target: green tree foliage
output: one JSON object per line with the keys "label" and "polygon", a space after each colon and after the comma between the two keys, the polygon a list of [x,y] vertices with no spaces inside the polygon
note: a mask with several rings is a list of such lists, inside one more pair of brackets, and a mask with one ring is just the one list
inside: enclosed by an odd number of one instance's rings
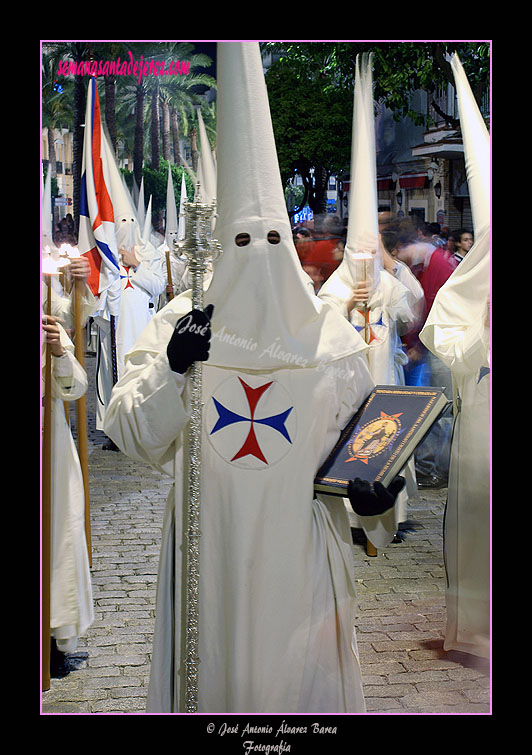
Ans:
{"label": "green tree foliage", "polygon": [[296,170],[303,173],[315,165],[324,165],[329,173],[338,170],[344,166],[350,155],[350,128],[353,106],[341,88],[321,87],[313,80],[279,61],[267,71],[267,81],[272,118],[282,176],[285,182]]}
{"label": "green tree foliage", "polygon": [[[411,108],[412,94],[421,89],[434,96],[438,88],[455,82],[447,57],[455,52],[459,55],[478,102],[489,86],[490,46],[488,42],[383,42],[374,43],[357,42],[263,43],[263,50],[277,54],[279,58],[268,70],[266,77],[275,136],[282,177],[285,182],[296,173],[301,174],[306,191],[305,198],[313,210],[323,212],[324,183],[330,175],[349,168],[356,56],[360,53],[372,51],[374,55],[374,101],[391,110],[395,119],[410,118],[417,124],[426,124],[427,113],[419,113]],[[440,113],[451,126],[458,127],[458,123],[452,114]]]}
{"label": "green tree foliage", "polygon": [[[149,165],[144,167],[142,173],[144,180],[144,193],[146,206],[151,195],[152,198],[152,214],[154,215],[166,210],[166,198],[168,174],[168,162],[161,158],[159,170],[155,170]],[[183,171],[185,174],[185,182],[187,190],[187,195],[190,201],[194,194],[194,185],[190,176],[184,167],[170,163],[176,204],[179,209]],[[132,185],[132,173],[124,172],[128,186],[131,191]]]}

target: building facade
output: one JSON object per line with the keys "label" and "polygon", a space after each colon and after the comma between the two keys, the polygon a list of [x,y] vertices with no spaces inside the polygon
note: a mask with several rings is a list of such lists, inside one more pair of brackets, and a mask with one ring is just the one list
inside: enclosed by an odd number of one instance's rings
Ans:
{"label": "building facade", "polygon": [[73,214],[73,134],[66,128],[48,130],[45,126],[42,130],[42,159],[43,181],[49,169],[52,169],[52,178],[56,178],[58,194],[52,199],[53,221],[55,225],[69,213]]}
{"label": "building facade", "polygon": [[[377,183],[379,211],[387,211],[398,218],[413,216],[425,222],[438,222],[441,227],[452,231],[463,227],[472,228],[472,219],[464,157],[464,150],[459,127],[450,124],[440,113],[445,113],[458,123],[458,113],[455,89],[450,85],[433,95],[423,91],[416,92],[412,101],[412,109],[424,115],[429,126],[416,126],[410,118],[395,121],[391,111],[381,106],[376,118]],[[339,204],[346,206],[350,186],[349,181],[342,181],[341,186],[342,195]],[[481,108],[484,116],[489,120],[489,93],[485,98]]]}

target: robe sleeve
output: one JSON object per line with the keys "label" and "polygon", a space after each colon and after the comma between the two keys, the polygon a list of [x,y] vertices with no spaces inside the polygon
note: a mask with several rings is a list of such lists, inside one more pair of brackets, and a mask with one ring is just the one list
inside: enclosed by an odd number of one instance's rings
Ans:
{"label": "robe sleeve", "polygon": [[[69,329],[73,329],[74,325],[74,285],[70,293],[59,292],[58,290],[52,290],[51,309],[51,314],[56,317],[60,318],[64,328]],[[81,304],[81,316],[83,325],[85,325],[88,319],[98,306],[98,302],[87,285],[85,284]],[[43,302],[43,308],[46,308],[47,290],[43,283],[43,294],[42,298]]]}
{"label": "robe sleeve", "polygon": [[476,372],[489,360],[489,349],[490,331],[486,325],[487,309],[490,293],[490,233],[488,228],[477,240],[462,262],[438,292],[424,327],[420,334],[420,340],[449,367],[456,379]]}
{"label": "robe sleeve", "polygon": [[158,296],[164,292],[166,285],[166,279],[163,271],[162,258],[158,252],[150,258],[142,259],[135,271],[134,276],[135,285],[139,286],[151,296]]}
{"label": "robe sleeve", "polygon": [[322,287],[318,293],[318,297],[329,304],[335,309],[344,317],[348,319],[347,304],[353,293],[352,288],[342,279],[338,275],[333,273],[333,277],[328,280],[326,286]]}
{"label": "robe sleeve", "polygon": [[183,399],[185,377],[172,371],[168,362],[165,348],[158,353],[139,351],[129,357],[124,375],[114,387],[104,420],[104,431],[124,453],[134,459],[148,463],[165,473],[173,476],[175,445],[189,419],[189,415]]}
{"label": "robe sleeve", "polygon": [[[87,391],[88,383],[87,375],[85,370],[75,357],[73,344],[66,333],[61,327],[60,339],[65,351],[61,357],[52,356],[52,393],[54,397],[66,401],[75,401],[82,397]],[[43,353],[43,363],[44,361],[44,351]]]}
{"label": "robe sleeve", "polygon": [[187,289],[185,278],[187,267],[187,263],[183,260],[177,259],[171,255],[170,260],[173,286],[175,294],[178,294]]}
{"label": "robe sleeve", "polygon": [[[67,320],[70,316],[71,303],[69,298],[64,295],[59,289],[52,285],[51,288],[51,315],[60,319],[62,322]],[[47,307],[48,288],[44,282],[42,284],[42,302],[43,312],[45,312]]]}
{"label": "robe sleeve", "polygon": [[484,326],[483,318],[476,322],[472,322],[469,326],[461,325],[433,326],[431,341],[422,332],[420,340],[425,340],[426,345],[450,368],[455,377],[465,376],[477,373],[482,365],[487,365],[489,358],[489,329]]}
{"label": "robe sleeve", "polygon": [[346,371],[337,370],[338,388],[338,412],[336,418],[336,428],[339,434],[351,418],[376,386],[369,370],[365,348],[364,351],[346,360]]}
{"label": "robe sleeve", "polygon": [[408,290],[399,279],[393,278],[395,284],[391,287],[390,298],[387,307],[389,317],[397,323],[397,327],[400,334],[407,332],[411,326],[415,323],[416,319],[414,312],[410,304],[410,298]]}
{"label": "robe sleeve", "polygon": [[409,323],[410,327],[421,321],[424,309],[424,294],[422,286],[417,279],[411,272],[405,264],[397,262],[394,272],[394,276],[407,290],[407,300],[412,313],[412,319]]}

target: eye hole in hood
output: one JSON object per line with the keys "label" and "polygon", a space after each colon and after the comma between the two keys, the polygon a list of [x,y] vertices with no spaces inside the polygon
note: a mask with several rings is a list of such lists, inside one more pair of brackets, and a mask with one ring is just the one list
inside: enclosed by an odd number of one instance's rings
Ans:
{"label": "eye hole in hood", "polygon": [[[248,233],[238,233],[235,238],[235,244],[240,247],[248,245],[252,239]],[[281,240],[280,234],[276,231],[269,231],[267,235],[267,241],[271,244],[279,244]]]}
{"label": "eye hole in hood", "polygon": [[238,246],[245,246],[249,244],[250,242],[250,235],[247,233],[239,233],[235,238],[235,244]]}

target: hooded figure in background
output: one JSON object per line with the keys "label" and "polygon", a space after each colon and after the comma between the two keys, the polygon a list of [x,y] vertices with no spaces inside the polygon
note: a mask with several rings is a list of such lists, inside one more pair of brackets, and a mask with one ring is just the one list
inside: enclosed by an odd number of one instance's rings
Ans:
{"label": "hooded figure in background", "polygon": [[154,314],[154,299],[164,291],[165,281],[162,264],[162,258],[149,239],[143,236],[137,219],[120,206],[115,221],[117,246],[121,259],[121,268],[122,290],[116,336],[118,372],[119,378],[123,370],[124,358]]}
{"label": "hooded figure in background", "polygon": [[366,345],[345,318],[312,294],[312,284],[301,268],[293,242],[278,165],[261,58],[258,43],[218,42],[217,237],[223,251],[204,299],[209,303],[204,312],[191,309],[190,291],[181,294],[156,315],[126,359],[126,371],[114,390],[106,420],[106,431],[129,456],[150,463],[175,479],[166,510],[159,570],[153,656],[148,699],[148,712],[184,711],[184,544],[183,519],[186,453],[183,436],[188,420],[186,371],[193,360],[203,359],[203,416],[201,500],[201,557],[199,593],[199,712],[361,712],[365,710],[354,628],[356,603],[351,535],[343,499],[314,495],[314,477],[346,423],[374,386],[367,366]]}
{"label": "hooded figure in background", "polygon": [[154,228],[152,220],[152,195],[149,196],[148,206],[146,210],[142,235],[142,240],[144,244],[149,243],[158,251],[161,244],[164,241],[164,237]]}
{"label": "hooded figure in background", "polygon": [[[404,365],[406,358],[401,345],[401,335],[412,327],[416,319],[416,305],[423,296],[423,291],[409,272],[400,271],[411,279],[406,286],[391,270],[385,270],[379,232],[376,169],[376,158],[371,55],[357,56],[354,102],[351,163],[351,185],[346,246],[342,263],[320,289],[319,298],[329,303],[348,319],[369,346],[367,356],[370,373],[376,384],[391,385],[404,384]],[[369,538],[375,547],[383,547],[389,544],[397,531],[399,523],[407,519],[407,498],[417,493],[414,462],[412,457],[405,469],[406,485],[397,498],[397,504],[386,519],[379,520]],[[351,526],[356,528],[361,526],[357,516],[351,511],[350,516]]]}
{"label": "hooded figure in background", "polygon": [[[200,149],[200,154],[198,164],[194,201],[206,204],[211,204],[216,198],[216,166],[211,147],[200,110],[198,109],[197,113],[198,121],[198,129]],[[181,279],[180,292],[187,290],[191,285],[189,278],[188,260],[187,259]],[[212,278],[213,271],[212,262],[209,261],[207,270],[204,276],[204,288],[207,288]],[[186,220],[181,213],[183,212],[181,204],[180,211],[180,224]],[[212,223],[214,228],[215,217],[213,217]]]}
{"label": "hooded figure in background", "polygon": [[475,244],[438,292],[420,336],[421,341],[450,368],[452,375],[455,424],[453,431],[444,537],[444,547],[448,584],[446,594],[447,622],[444,649],[466,652],[489,659],[490,650],[490,312],[490,137],[459,58],[455,54],[451,61],[455,79],[474,229]]}
{"label": "hooded figure in background", "polygon": [[198,171],[199,195],[195,200],[204,203],[210,203],[216,195],[216,165],[214,157],[203,119],[200,108],[197,110],[198,124],[198,130],[200,150],[200,156],[198,166]]}
{"label": "hooded figure in background", "polygon": [[[116,242],[120,260],[120,284],[119,311],[116,321],[116,366],[118,379],[122,373],[125,356],[153,315],[155,298],[164,291],[165,281],[162,264],[162,257],[149,240],[143,240],[142,231],[131,198],[124,186],[106,138],[104,146],[110,154],[108,161],[110,172],[110,193],[114,213]],[[98,327],[99,345],[97,405],[96,428],[102,431],[106,407],[109,400],[113,384],[112,353],[110,323],[108,313],[104,309],[95,313],[94,320]]]}
{"label": "hooded figure in background", "polygon": [[[185,237],[183,204],[187,199],[184,170],[182,176],[179,219],[177,209],[174,188],[170,164],[168,170],[165,223],[165,237],[163,243],[158,247],[158,251],[165,257],[163,268],[166,281],[166,288],[165,293],[161,298],[160,307],[167,303],[168,295],[181,293],[186,288],[182,282],[186,267],[186,258],[180,256],[179,251]],[[170,264],[170,271],[167,270]]]}

